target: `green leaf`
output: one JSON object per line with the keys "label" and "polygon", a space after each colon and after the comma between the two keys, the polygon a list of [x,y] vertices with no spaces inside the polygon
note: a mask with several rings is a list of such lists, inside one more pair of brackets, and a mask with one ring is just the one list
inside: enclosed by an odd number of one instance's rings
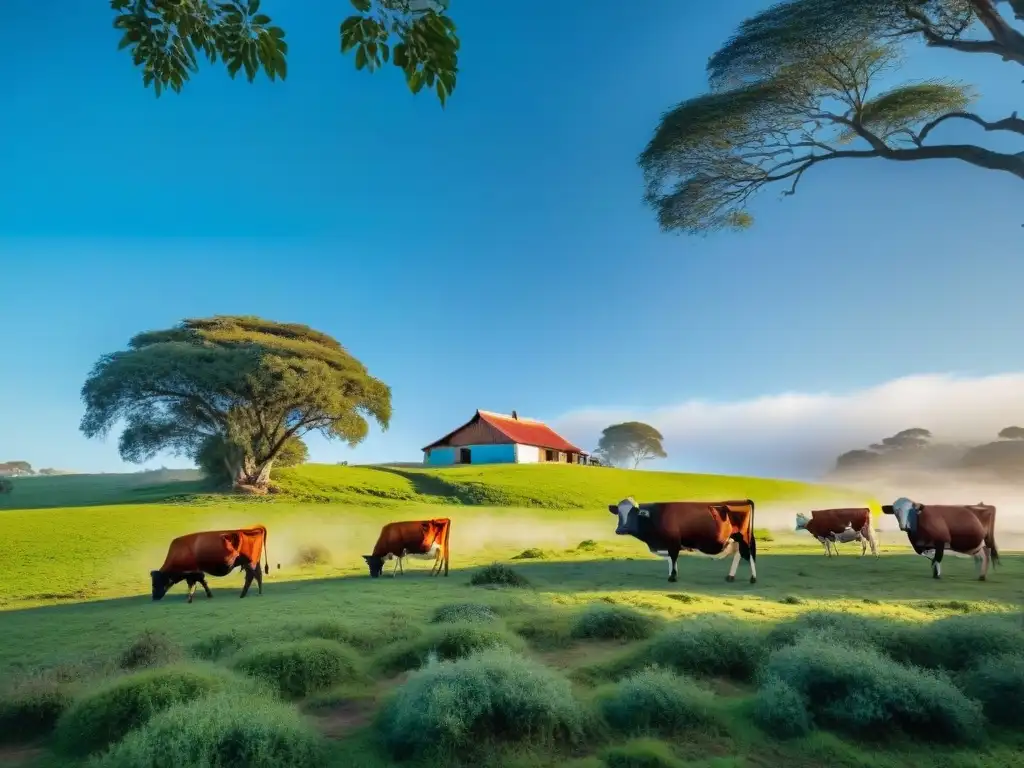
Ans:
{"label": "green leaf", "polygon": [[249,0],[248,5],[248,15],[251,16],[255,14],[259,9],[259,0]]}
{"label": "green leaf", "polygon": [[416,70],[408,79],[408,86],[414,94],[418,93],[423,87],[423,75],[421,70]]}
{"label": "green leaf", "polygon": [[365,46],[360,46],[356,53],[355,64],[357,70],[362,70],[365,66],[367,62],[367,55]]}
{"label": "green leaf", "polygon": [[381,43],[380,48],[383,62],[387,63],[389,61],[390,51],[389,46],[385,43]]}
{"label": "green leaf", "polygon": [[353,7],[357,10],[362,13],[366,13],[370,11],[372,3],[371,0],[350,0]]}
{"label": "green leaf", "polygon": [[264,26],[271,22],[271,18],[264,14],[257,14],[251,19],[251,23],[255,25]]}
{"label": "green leaf", "polygon": [[439,78],[436,83],[435,88],[437,95],[441,104],[442,108],[444,108],[446,104],[447,94],[447,90],[442,82]]}

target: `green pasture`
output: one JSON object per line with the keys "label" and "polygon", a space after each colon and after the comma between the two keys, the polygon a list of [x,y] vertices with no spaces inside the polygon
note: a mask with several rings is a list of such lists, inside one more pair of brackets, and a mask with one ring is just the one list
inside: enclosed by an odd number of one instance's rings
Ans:
{"label": "green pasture", "polygon": [[[779,529],[759,541],[758,583],[750,585],[745,563],[735,583],[724,582],[730,561],[683,555],[677,584],[667,583],[667,566],[634,540],[615,536],[607,499],[752,496],[770,509],[851,497],[847,491],[756,479],[635,473],[585,467],[471,468],[436,471],[311,466],[281,474],[277,495],[252,500],[162,491],[161,503],[130,503],[135,488],[77,478],[107,505],[90,502],[0,512],[0,636],[0,765],[199,765],[203,754],[270,765],[379,766],[391,765],[674,766],[1010,766],[1024,759],[1024,722],[1007,721],[1005,702],[1024,696],[1024,556],[1007,551],[988,582],[977,582],[971,559],[947,558],[942,581],[892,533],[883,539],[883,557],[861,559],[856,544],[829,560],[805,537]],[[265,522],[271,568],[261,595],[238,600],[242,576],[210,580],[216,596],[187,605],[181,585],[158,604],[148,599],[148,571],[161,563],[169,539],[186,531]],[[405,575],[370,580],[361,559],[385,521],[441,515],[453,518],[451,576],[431,579],[429,562],[407,562]],[[408,732],[437,734],[434,752],[404,737]],[[925,743],[918,735],[931,727],[952,743]],[[587,506],[554,506],[575,491]],[[240,733],[253,752],[234,753]],[[513,589],[506,568],[526,582]]]}

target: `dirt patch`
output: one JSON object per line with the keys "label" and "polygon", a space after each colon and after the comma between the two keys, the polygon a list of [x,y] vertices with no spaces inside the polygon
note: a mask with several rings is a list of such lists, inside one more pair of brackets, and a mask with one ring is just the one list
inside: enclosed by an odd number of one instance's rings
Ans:
{"label": "dirt patch", "polygon": [[0,765],[7,766],[27,766],[34,762],[43,755],[44,750],[37,745],[23,745],[14,745],[0,746]]}
{"label": "dirt patch", "polygon": [[339,740],[344,738],[354,731],[358,730],[366,726],[371,722],[374,708],[373,700],[360,699],[342,703],[328,709],[318,711],[312,718],[315,725],[326,738]]}

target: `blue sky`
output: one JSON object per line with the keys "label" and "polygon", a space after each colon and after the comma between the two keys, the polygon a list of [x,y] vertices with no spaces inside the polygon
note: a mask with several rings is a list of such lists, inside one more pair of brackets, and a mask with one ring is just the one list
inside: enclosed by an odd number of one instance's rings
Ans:
{"label": "blue sky", "polygon": [[[807,175],[797,196],[781,201],[774,189],[760,197],[752,231],[699,238],[661,234],[643,201],[636,159],[664,109],[703,90],[705,60],[744,16],[766,4],[737,0],[698,4],[651,2],[629,12],[612,0],[580,2],[452,3],[464,42],[458,88],[446,111],[429,97],[408,94],[398,72],[360,73],[338,53],[337,28],[347,4],[315,0],[264,5],[288,31],[291,69],[286,83],[230,81],[221,70],[204,69],[180,96],[154,98],[117,44],[105,4],[70,3],[56,17],[34,0],[9,0],[0,59],[6,75],[0,136],[5,182],[0,189],[1,458],[87,471],[117,471],[116,440],[86,441],[78,432],[81,384],[97,356],[121,347],[137,331],[171,325],[184,317],[245,312],[310,325],[334,335],[394,389],[394,424],[354,450],[313,440],[314,460],[419,460],[419,449],[483,408],[554,420],[582,409],[647,411],[693,401],[733,404],[779,393],[851,393],[911,374],[954,372],[974,378],[1020,368],[1024,234],[1019,181],[953,163],[836,163]],[[991,58],[931,52],[910,62],[910,75],[951,74],[976,84],[984,95],[978,109],[992,117],[1008,115],[1020,90],[1021,71]],[[708,467],[691,451],[661,465],[730,471],[744,469],[724,455]],[[577,425],[572,436],[590,449],[597,438]],[[943,136],[968,139],[977,132],[958,127]]]}

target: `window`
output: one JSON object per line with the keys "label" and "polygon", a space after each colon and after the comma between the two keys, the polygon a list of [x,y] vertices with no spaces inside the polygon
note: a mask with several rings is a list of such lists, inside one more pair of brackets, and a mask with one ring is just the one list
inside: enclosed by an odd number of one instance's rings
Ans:
{"label": "window", "polygon": [[548,449],[545,452],[545,461],[552,462],[556,460],[555,451]]}

